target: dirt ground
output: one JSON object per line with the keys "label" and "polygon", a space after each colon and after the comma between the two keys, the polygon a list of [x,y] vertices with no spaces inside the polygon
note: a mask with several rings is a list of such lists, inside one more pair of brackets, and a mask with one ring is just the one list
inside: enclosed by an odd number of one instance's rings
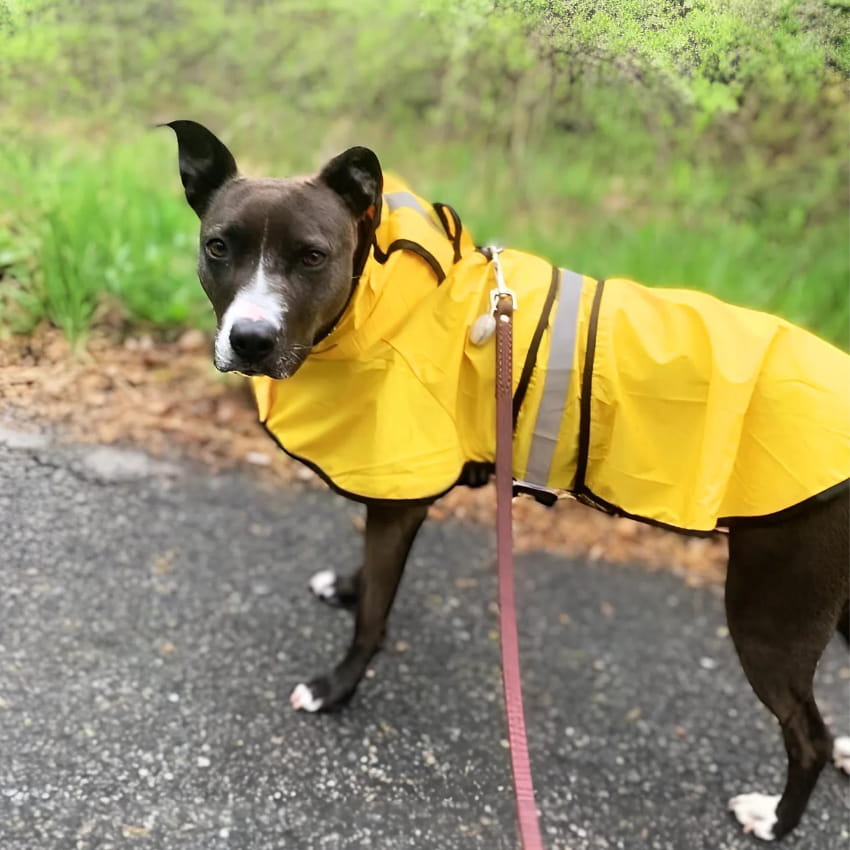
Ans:
{"label": "dirt ground", "polygon": [[[216,469],[244,467],[273,482],[303,481],[312,486],[324,486],[311,471],[282,454],[259,426],[246,380],[218,374],[211,363],[209,338],[197,331],[189,331],[170,343],[143,335],[125,337],[101,331],[93,334],[74,352],[59,331],[45,327],[30,336],[0,338],[0,417],[49,424],[62,440],[133,445],[164,458],[187,457]],[[720,534],[712,538],[688,538],[625,519],[614,519],[566,499],[549,510],[523,497],[514,504],[515,545],[518,552],[543,547],[567,554],[616,563],[640,562],[650,569],[672,570],[690,584],[718,583],[724,576],[726,543]],[[479,489],[457,488],[430,508],[435,519],[456,518],[492,526],[496,507],[492,487]]]}

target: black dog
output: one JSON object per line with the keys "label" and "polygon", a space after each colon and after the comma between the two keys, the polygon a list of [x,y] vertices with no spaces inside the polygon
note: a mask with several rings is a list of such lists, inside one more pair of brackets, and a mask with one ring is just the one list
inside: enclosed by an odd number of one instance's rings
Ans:
{"label": "black dog", "polygon": [[[352,148],[329,162],[317,176],[284,180],[240,178],[232,155],[214,135],[193,121],[171,122],[178,139],[180,173],[189,204],[201,219],[199,278],[219,320],[214,359],[218,369],[265,377],[257,396],[261,406],[272,404],[260,397],[310,371],[305,364],[349,318],[351,304],[367,262],[386,264],[391,252],[408,252],[415,271],[434,275],[437,284],[469,248],[460,221],[448,207],[428,206],[407,192],[383,195],[384,179],[376,156],[365,148]],[[746,831],[768,840],[782,837],[797,825],[819,774],[832,752],[838,765],[850,773],[850,737],[832,742],[815,702],[811,682],[821,654],[836,629],[850,641],[850,610],[848,606],[848,549],[850,506],[846,481],[802,500],[792,508],[738,523],[730,520],[726,606],[730,632],[747,676],[758,696],[779,720],[788,758],[787,782],[781,797],[748,793],[732,799],[731,807]],[[352,695],[383,637],[385,625],[411,544],[426,515],[429,499],[403,497],[367,498],[365,561],[360,571],[345,577],[324,569],[312,578],[311,588],[322,600],[356,609],[355,635],[345,657],[331,672],[294,688],[292,706],[305,711],[330,710]],[[399,238],[379,247],[375,229],[395,204],[404,204],[422,219],[422,228],[443,226],[448,262],[413,239]],[[476,485],[486,482],[492,468],[492,457],[469,457],[457,483]],[[305,418],[334,415],[334,405],[346,401],[343,389],[339,398],[324,399],[323,414],[306,408]],[[584,488],[587,500],[602,508],[611,507]],[[476,269],[486,267],[487,257],[478,256],[469,261]],[[414,288],[413,277],[391,285]],[[321,468],[321,464],[304,451],[302,458]],[[527,387],[517,386],[518,406]],[[475,344],[486,343],[486,331]]]}

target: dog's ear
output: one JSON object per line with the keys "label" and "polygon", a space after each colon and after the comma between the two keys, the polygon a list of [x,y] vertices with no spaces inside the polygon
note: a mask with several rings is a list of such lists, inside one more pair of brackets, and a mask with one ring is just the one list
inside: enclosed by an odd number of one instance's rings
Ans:
{"label": "dog's ear", "polygon": [[214,134],[198,123],[188,120],[177,120],[159,126],[168,126],[173,129],[177,137],[178,145],[179,170],[188,203],[200,218],[204,215],[215,192],[225,183],[237,175],[237,168],[234,158],[229,150]]}
{"label": "dog's ear", "polygon": [[319,179],[341,196],[356,218],[360,219],[365,215],[374,214],[374,209],[381,195],[383,186],[382,170],[378,159],[374,152],[367,148],[358,146],[350,148],[329,161],[319,173]]}

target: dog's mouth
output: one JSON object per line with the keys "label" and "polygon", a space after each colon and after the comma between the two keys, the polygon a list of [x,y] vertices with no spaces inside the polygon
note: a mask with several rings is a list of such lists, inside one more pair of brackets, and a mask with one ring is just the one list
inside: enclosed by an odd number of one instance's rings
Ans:
{"label": "dog's mouth", "polygon": [[310,347],[293,345],[284,350],[280,354],[269,357],[259,362],[246,362],[238,358],[214,358],[214,364],[218,370],[224,373],[233,373],[248,377],[258,377],[263,376],[276,380],[281,380],[291,377],[301,366],[306,359],[310,351]]}
{"label": "dog's mouth", "polygon": [[245,377],[251,378],[256,377],[267,377],[276,380],[281,380],[290,377],[292,373],[280,369],[272,368],[257,368],[239,365],[230,365],[222,367],[216,364],[216,368],[221,372],[226,373],[231,373]]}

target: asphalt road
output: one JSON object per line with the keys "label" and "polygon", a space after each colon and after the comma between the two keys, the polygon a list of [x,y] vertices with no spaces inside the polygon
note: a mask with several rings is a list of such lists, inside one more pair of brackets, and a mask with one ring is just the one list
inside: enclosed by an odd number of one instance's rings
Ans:
{"label": "asphalt road", "polygon": [[[500,691],[491,534],[451,523],[426,525],[417,544],[396,605],[388,647],[345,712],[305,717],[287,707],[291,685],[335,661],[349,634],[347,614],[320,606],[306,592],[307,578],[319,567],[349,568],[359,561],[358,509],[325,492],[272,490],[243,475],[211,476],[191,467],[160,465],[132,452],[60,446],[0,429],[0,850],[105,850],[116,848],[208,850],[301,850],[514,848],[516,844]],[[520,558],[518,587],[530,745],[549,850],[596,848],[728,849],[756,847],[725,812],[728,797],[745,790],[779,791],[785,758],[774,722],[748,689],[723,628],[722,601],[717,591],[689,589],[669,575],[571,562],[542,553]],[[787,846],[802,850],[845,848],[850,834],[847,779],[830,766],[823,775],[803,824]],[[842,734],[850,731],[847,655],[837,643],[830,647],[818,677],[821,706]]]}

